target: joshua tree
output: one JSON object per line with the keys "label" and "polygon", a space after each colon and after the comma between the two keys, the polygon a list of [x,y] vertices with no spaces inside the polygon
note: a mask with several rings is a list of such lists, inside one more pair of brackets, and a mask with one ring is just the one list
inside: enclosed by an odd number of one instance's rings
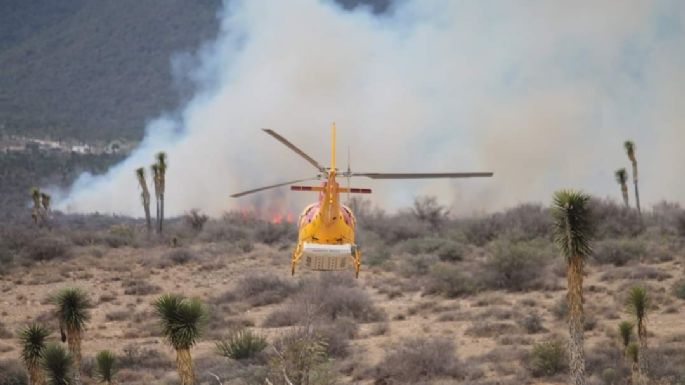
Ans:
{"label": "joshua tree", "polygon": [[153,181],[154,188],[155,192],[156,206],[156,225],[157,231],[159,231],[160,225],[160,173],[158,165],[156,163],[151,166]]}
{"label": "joshua tree", "polygon": [[628,311],[634,316],[637,327],[637,332],[640,351],[640,355],[642,358],[639,362],[640,375],[645,377],[647,369],[646,361],[647,343],[646,319],[650,304],[650,299],[645,288],[641,286],[634,286],[629,290],[627,301]]}
{"label": "joshua tree", "polygon": [[111,385],[114,383],[113,378],[116,373],[117,369],[116,364],[116,358],[115,354],[108,350],[104,350],[97,353],[96,358],[95,356],[96,365],[95,369],[97,374],[98,382],[102,384]]}
{"label": "joshua tree", "polygon": [[81,348],[82,334],[85,329],[85,326],[90,317],[88,310],[91,306],[90,302],[86,293],[80,289],[72,288],[66,288],[59,291],[53,299],[56,309],[56,314],[60,324],[60,330],[62,337],[62,342],[67,341],[69,350],[69,354],[73,363],[74,371],[74,384],[80,385],[81,353]]}
{"label": "joshua tree", "polygon": [[627,349],[631,341],[634,326],[631,322],[627,321],[622,321],[619,325],[619,334],[621,338],[624,349],[627,355]]}
{"label": "joshua tree", "polygon": [[633,142],[628,140],[624,142],[624,147],[628,157],[632,164],[633,178],[634,187],[635,193],[636,206],[639,214],[641,215],[640,200],[639,196],[638,181],[638,170],[636,157],[635,152],[635,146]]}
{"label": "joshua tree", "polygon": [[154,304],[155,312],[160,319],[163,333],[168,343],[176,350],[177,356],[176,360],[178,373],[181,380],[181,385],[195,385],[195,380],[192,359],[190,352],[190,348],[195,345],[200,336],[202,327],[207,319],[207,311],[203,303],[197,299],[187,299],[180,295],[170,294],[164,294]]}
{"label": "joshua tree", "polygon": [[141,194],[141,198],[144,209],[145,214],[148,233],[151,231],[150,201],[150,195],[145,176],[145,171],[143,167],[136,169],[136,175],[140,186],[142,191]]}
{"label": "joshua tree", "polygon": [[36,225],[40,224],[42,217],[41,194],[39,189],[34,186],[31,190],[31,195],[33,203],[32,211],[31,215],[33,220]]}
{"label": "joshua tree", "polygon": [[616,180],[619,184],[621,188],[624,203],[626,207],[629,207],[629,196],[628,192],[627,183],[628,177],[625,168],[620,168],[615,173]]}
{"label": "joshua tree", "polygon": [[37,323],[32,323],[20,332],[19,338],[22,348],[21,357],[26,367],[29,377],[29,385],[45,385],[45,377],[41,367],[41,361],[44,355],[45,347],[47,339],[50,333],[49,330],[42,325]]}
{"label": "joshua tree", "polygon": [[638,385],[642,383],[640,371],[639,367],[640,357],[640,349],[636,343],[630,343],[626,349],[626,354],[631,363],[631,385]]}
{"label": "joshua tree", "polygon": [[159,152],[156,157],[157,159],[157,164],[159,183],[159,224],[158,222],[159,228],[158,230],[161,234],[163,230],[164,212],[164,205],[165,183],[165,176],[167,168],[166,154],[163,152]]}
{"label": "joshua tree", "polygon": [[571,383],[575,385],[585,385],[585,367],[583,325],[584,318],[583,309],[583,266],[586,258],[591,252],[589,241],[591,230],[590,213],[588,207],[589,196],[581,192],[571,191],[559,191],[554,194],[553,208],[552,212],[555,220],[554,237],[556,243],[566,258],[567,264],[567,282],[568,290],[567,294],[569,313],[569,330],[570,334],[569,347]]}
{"label": "joshua tree", "polygon": [[67,352],[62,346],[56,343],[47,344],[43,354],[42,365],[48,380],[46,384],[53,385],[70,385],[73,383],[71,377],[72,373],[72,363],[70,355]]}

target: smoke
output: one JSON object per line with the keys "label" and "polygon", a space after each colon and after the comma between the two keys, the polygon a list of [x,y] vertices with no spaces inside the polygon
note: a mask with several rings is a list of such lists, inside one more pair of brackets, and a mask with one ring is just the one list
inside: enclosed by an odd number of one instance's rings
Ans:
{"label": "smoke", "polygon": [[57,206],[71,212],[108,212],[139,216],[142,212],[134,169],[151,163],[156,151],[168,152],[166,207],[171,216],[195,208],[217,215],[226,210],[248,206],[272,205],[269,210],[284,210],[314,199],[314,195],[274,192],[254,198],[230,199],[230,193],[316,174],[313,168],[259,130],[264,127],[274,128],[324,164],[329,162],[329,125],[334,120],[338,127],[338,168],[345,168],[349,146],[354,171],[495,171],[494,179],[446,181],[384,181],[352,180],[356,187],[374,187],[373,202],[388,209],[408,205],[415,194],[433,194],[459,213],[490,211],[525,201],[549,202],[553,190],[570,186],[598,195],[619,197],[620,191],[613,179],[614,169],[630,166],[621,146],[626,138],[636,141],[643,203],[647,205],[663,199],[682,200],[685,195],[685,178],[677,178],[674,168],[685,163],[682,97],[685,90],[684,4],[677,1],[603,1],[586,4],[557,1],[531,2],[408,0],[395,2],[380,16],[363,7],[347,12],[331,1],[302,0],[280,1],[227,1],[220,13],[221,28],[216,40],[203,46],[195,56],[196,66],[185,74],[199,89],[194,98],[173,115],[159,117],[148,125],[145,139],[130,157],[102,176],[82,175]]}

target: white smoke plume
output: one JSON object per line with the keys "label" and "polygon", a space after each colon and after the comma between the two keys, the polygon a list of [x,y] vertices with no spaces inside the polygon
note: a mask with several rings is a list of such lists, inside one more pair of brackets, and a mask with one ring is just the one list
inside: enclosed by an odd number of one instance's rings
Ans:
{"label": "white smoke plume", "polygon": [[364,6],[348,12],[330,1],[304,0],[231,0],[220,13],[221,29],[215,41],[199,50],[196,67],[187,75],[198,84],[198,94],[173,117],[160,117],[149,124],[144,141],[130,157],[102,176],[82,175],[57,207],[72,212],[106,212],[140,216],[142,212],[134,168],[150,165],[156,152],[163,150],[168,154],[166,205],[170,216],[195,208],[214,215],[251,204],[271,204],[279,210],[315,199],[314,195],[287,193],[232,200],[229,193],[315,174],[313,168],[259,130],[264,127],[274,128],[323,163],[328,164],[330,122],[338,125],[338,168],[346,168],[347,146],[351,146],[352,168],[358,171],[495,171],[493,180],[352,182],[357,187],[374,187],[373,203],[390,209],[409,204],[414,194],[434,194],[457,214],[490,211],[522,202],[539,201],[547,204],[554,189],[577,187],[595,195],[619,197],[620,191],[613,178],[614,169],[630,166],[621,146],[626,138],[636,141],[644,206],[664,199],[684,201],[685,179],[676,175],[685,163],[685,111],[682,100],[685,93],[685,6],[680,1],[603,1],[587,3],[557,1],[533,2],[407,0],[395,2],[384,14],[374,15]]}

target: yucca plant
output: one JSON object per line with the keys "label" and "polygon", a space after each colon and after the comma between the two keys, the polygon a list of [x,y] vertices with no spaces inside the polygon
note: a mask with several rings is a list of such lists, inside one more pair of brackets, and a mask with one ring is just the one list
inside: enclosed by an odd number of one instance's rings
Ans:
{"label": "yucca plant", "polygon": [[634,326],[631,322],[627,321],[623,321],[618,325],[619,333],[625,353],[628,347],[631,342],[633,331]]}
{"label": "yucca plant", "polygon": [[625,168],[620,168],[615,173],[615,177],[617,182],[620,186],[624,203],[626,207],[629,207],[629,197],[627,184],[628,176]]}
{"label": "yucca plant", "polygon": [[632,165],[632,170],[634,187],[636,204],[637,209],[639,214],[641,214],[640,202],[638,184],[638,169],[635,150],[635,144],[629,140],[624,142],[624,147],[627,155]]}
{"label": "yucca plant", "polygon": [[29,377],[29,385],[41,385],[45,384],[45,378],[41,366],[41,362],[50,332],[46,327],[38,323],[32,323],[22,330],[19,335],[19,340],[22,348],[21,357],[26,367]]}
{"label": "yucca plant", "polygon": [[590,255],[591,249],[589,241],[591,234],[591,220],[588,206],[589,196],[581,192],[561,190],[555,193],[552,208],[552,214],[555,220],[554,231],[554,240],[567,261],[567,291],[569,326],[569,351],[571,383],[577,385],[585,385],[585,367],[583,325],[584,321],[583,304],[583,269],[586,258]]}
{"label": "yucca plant", "polygon": [[36,225],[40,224],[42,217],[41,195],[40,190],[36,187],[31,188],[31,196],[33,204],[31,215],[33,220]]}
{"label": "yucca plant", "polygon": [[238,360],[250,358],[261,352],[267,345],[266,339],[263,337],[247,329],[239,329],[231,332],[226,338],[219,341],[216,344],[217,351],[219,355],[232,359]]}
{"label": "yucca plant", "polygon": [[157,161],[156,163],[158,172],[159,194],[158,198],[159,200],[159,226],[158,230],[161,234],[163,230],[164,212],[165,186],[165,176],[167,168],[166,152],[159,152],[156,156]]}
{"label": "yucca plant", "polygon": [[141,199],[144,209],[148,234],[151,230],[150,204],[150,195],[145,175],[145,171],[143,167],[136,169],[136,176],[138,181],[141,188]]}
{"label": "yucca plant", "polygon": [[95,359],[95,367],[96,377],[99,383],[108,385],[112,385],[114,382],[114,377],[116,373],[117,369],[117,362],[116,357],[114,353],[108,350],[104,350],[97,353]]}
{"label": "yucca plant", "polygon": [[175,350],[177,354],[177,369],[182,385],[195,385],[195,378],[190,348],[195,345],[201,334],[202,329],[208,317],[205,305],[198,299],[190,299],[174,294],[164,294],[154,302],[154,309],[161,322],[162,332],[166,340]]}
{"label": "yucca plant", "polygon": [[626,355],[630,361],[631,365],[631,384],[636,385],[642,385],[642,377],[641,372],[639,368],[640,356],[640,349],[637,343],[630,343],[626,349]]}
{"label": "yucca plant", "polygon": [[42,364],[47,380],[47,385],[70,385],[75,382],[72,382],[72,361],[68,352],[60,345],[56,343],[52,343],[47,345],[43,353]]}
{"label": "yucca plant", "polygon": [[68,342],[69,354],[73,363],[74,381],[75,385],[80,385],[81,355],[81,351],[82,333],[85,331],[85,327],[90,318],[89,309],[91,305],[89,298],[85,291],[77,288],[66,288],[59,291],[53,298],[53,302],[56,307],[56,314],[59,321],[62,340]]}
{"label": "yucca plant", "polygon": [[[634,317],[637,328],[637,332],[639,347],[641,352],[640,356],[644,358],[646,356],[647,348],[647,334],[646,323],[647,315],[651,302],[646,289],[642,286],[634,286],[628,291],[627,304],[629,313]],[[646,360],[641,359],[639,363],[640,375],[645,377],[647,373]]]}

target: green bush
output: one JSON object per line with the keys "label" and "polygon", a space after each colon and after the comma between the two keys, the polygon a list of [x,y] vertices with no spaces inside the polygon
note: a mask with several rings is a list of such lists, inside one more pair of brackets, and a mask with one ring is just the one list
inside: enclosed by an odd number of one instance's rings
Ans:
{"label": "green bush", "polygon": [[428,254],[436,256],[442,261],[446,261],[450,262],[462,260],[466,253],[466,249],[462,244],[448,239],[434,238],[417,238],[413,239],[410,239],[402,243],[401,250],[410,254]]}
{"label": "green bush", "polygon": [[15,360],[0,360],[0,385],[24,385],[28,384],[28,379],[25,373],[24,367],[19,361]]}
{"label": "green bush", "polygon": [[529,368],[533,377],[553,376],[566,370],[568,366],[567,357],[566,344],[557,339],[554,339],[534,344],[529,359]]}
{"label": "green bush", "polygon": [[66,240],[56,237],[42,237],[34,240],[34,241],[27,245],[27,253],[29,258],[34,261],[47,261],[57,259],[66,258],[69,253],[69,245]]}
{"label": "green bush", "polygon": [[239,360],[251,358],[255,356],[266,348],[267,343],[265,338],[247,329],[240,329],[232,332],[224,339],[216,343],[217,351],[219,355],[235,360]]}
{"label": "green bush", "polygon": [[673,287],[673,292],[674,294],[677,298],[685,300],[685,280],[677,282],[676,282]]}
{"label": "green bush", "polygon": [[506,289],[516,291],[535,288],[539,286],[546,263],[542,253],[545,247],[549,245],[549,242],[540,241],[522,242],[513,242],[506,240],[499,240],[492,243],[490,249],[490,253],[486,262],[486,274],[485,281],[489,287],[497,289]]}
{"label": "green bush", "polygon": [[426,294],[441,294],[449,298],[454,298],[463,295],[473,294],[476,290],[476,285],[472,278],[463,273],[460,268],[451,264],[444,263],[440,263],[433,266],[429,275],[425,290]]}

